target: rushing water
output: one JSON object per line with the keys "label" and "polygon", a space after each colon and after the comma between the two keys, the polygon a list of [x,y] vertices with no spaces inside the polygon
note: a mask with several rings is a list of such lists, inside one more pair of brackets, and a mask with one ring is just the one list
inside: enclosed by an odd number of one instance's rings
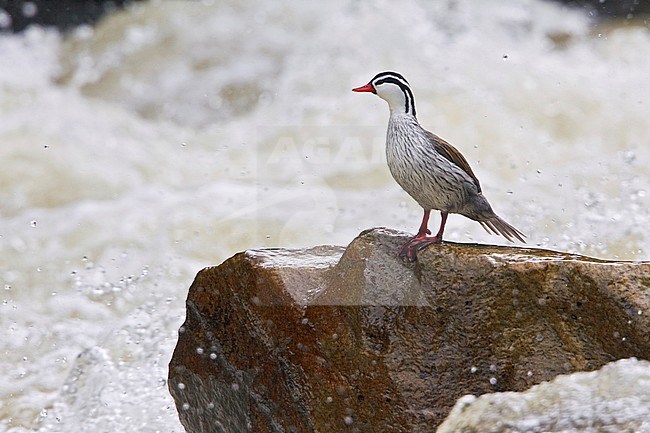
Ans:
{"label": "rushing water", "polygon": [[[392,180],[383,160],[383,140],[389,111],[376,96],[349,92],[383,69],[403,72],[415,90],[420,122],[463,150],[497,212],[528,235],[529,244],[614,259],[650,259],[648,194],[650,155],[649,31],[641,25],[593,24],[585,14],[538,0],[508,1],[374,2],[339,0],[317,3],[232,1],[210,2],[162,1],[137,5],[66,37],[36,26],[19,35],[0,34],[0,330],[0,432],[182,431],[165,382],[188,287],[196,271],[249,247],[346,244],[362,229],[384,225],[414,232],[422,211]],[[478,224],[455,215],[448,220],[448,240],[506,243],[483,232]]]}

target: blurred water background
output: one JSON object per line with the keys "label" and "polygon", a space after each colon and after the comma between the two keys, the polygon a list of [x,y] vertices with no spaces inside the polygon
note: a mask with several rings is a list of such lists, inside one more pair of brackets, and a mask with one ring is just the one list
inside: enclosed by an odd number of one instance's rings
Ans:
{"label": "blurred water background", "polygon": [[[341,0],[317,3],[234,1],[161,1],[137,3],[103,18],[96,26],[81,26],[64,35],[53,28],[30,26],[20,34],[0,33],[0,377],[0,432],[183,432],[166,385],[167,367],[184,314],[186,291],[198,269],[217,264],[242,249],[270,246],[291,247],[348,243],[364,228],[387,226],[413,232],[418,227],[422,211],[393,181],[385,165],[383,144],[389,110],[380,98],[350,92],[384,69],[403,73],[414,87],[420,123],[462,149],[497,212],[528,235],[530,245],[611,259],[650,260],[648,192],[650,176],[650,33],[645,21],[597,21],[586,12],[539,0],[473,2],[466,0],[400,2]],[[507,243],[482,231],[478,224],[455,215],[448,222],[447,240],[460,242]],[[0,12],[0,26],[11,18]]]}

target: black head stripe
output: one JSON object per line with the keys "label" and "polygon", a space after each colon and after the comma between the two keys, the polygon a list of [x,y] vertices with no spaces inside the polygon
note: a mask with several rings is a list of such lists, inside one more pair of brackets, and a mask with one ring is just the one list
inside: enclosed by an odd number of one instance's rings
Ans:
{"label": "black head stripe", "polygon": [[377,75],[371,82],[373,86],[377,86],[385,83],[389,83],[397,85],[403,92],[405,96],[405,112],[407,113],[411,112],[414,117],[416,116],[416,113],[413,94],[409,86],[407,81],[399,74],[391,72],[385,72]]}
{"label": "black head stripe", "polygon": [[402,81],[403,82],[407,85],[409,85],[408,81],[400,74],[392,71],[385,71],[377,74],[371,81],[372,82],[380,78],[391,77],[397,78],[397,79]]}

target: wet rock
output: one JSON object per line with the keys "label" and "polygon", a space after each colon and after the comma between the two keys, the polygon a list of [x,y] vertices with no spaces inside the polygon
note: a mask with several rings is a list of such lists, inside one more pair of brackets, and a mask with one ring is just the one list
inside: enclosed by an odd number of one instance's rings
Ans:
{"label": "wet rock", "polygon": [[363,232],[345,251],[338,247],[319,247],[301,250],[261,250],[239,253],[219,266],[201,270],[190,289],[187,301],[187,318],[179,333],[179,340],[170,365],[168,384],[187,432],[432,432],[443,420],[459,397],[502,391],[520,391],[564,373],[597,369],[611,361],[631,357],[650,359],[650,264],[603,261],[537,249],[447,243],[424,250],[416,263],[404,263],[395,254],[407,236],[384,228]]}
{"label": "wet rock", "polygon": [[603,19],[630,19],[647,17],[650,13],[650,2],[647,0],[618,0],[614,1],[600,0],[554,0],[559,3],[563,3],[569,6],[582,9],[591,16],[597,16]]}
{"label": "wet rock", "polygon": [[87,24],[92,24],[101,18],[104,14],[109,13],[116,9],[127,6],[131,3],[142,0],[58,0],[54,2],[50,0],[0,0],[0,13],[4,12],[8,18],[6,20],[6,26],[0,26],[0,32],[8,30],[16,32],[22,31],[30,25],[52,26],[65,31],[70,30],[80,25]]}
{"label": "wet rock", "polygon": [[605,432],[650,432],[650,362],[633,359],[626,359],[608,364],[600,370],[559,376],[551,382],[545,382],[521,393],[512,392],[487,394],[477,398],[471,395],[461,398],[454,407],[450,415],[438,429],[436,433],[476,433],[489,432],[493,433],[536,432],[554,433]]}

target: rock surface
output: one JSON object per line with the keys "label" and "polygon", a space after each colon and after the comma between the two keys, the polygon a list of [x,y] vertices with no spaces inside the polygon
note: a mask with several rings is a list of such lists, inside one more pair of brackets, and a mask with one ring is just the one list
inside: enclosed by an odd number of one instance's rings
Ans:
{"label": "rock surface", "polygon": [[381,228],[364,232],[347,247],[319,247],[301,250],[256,250],[237,254],[217,267],[201,270],[190,289],[187,301],[187,313],[170,366],[168,384],[187,432],[432,432],[443,421],[459,397],[501,391],[520,391],[564,373],[598,369],[610,361],[631,357],[650,359],[650,264],[603,261],[544,250],[451,243],[431,247],[420,253],[417,263],[404,263],[395,256],[406,235]]}

